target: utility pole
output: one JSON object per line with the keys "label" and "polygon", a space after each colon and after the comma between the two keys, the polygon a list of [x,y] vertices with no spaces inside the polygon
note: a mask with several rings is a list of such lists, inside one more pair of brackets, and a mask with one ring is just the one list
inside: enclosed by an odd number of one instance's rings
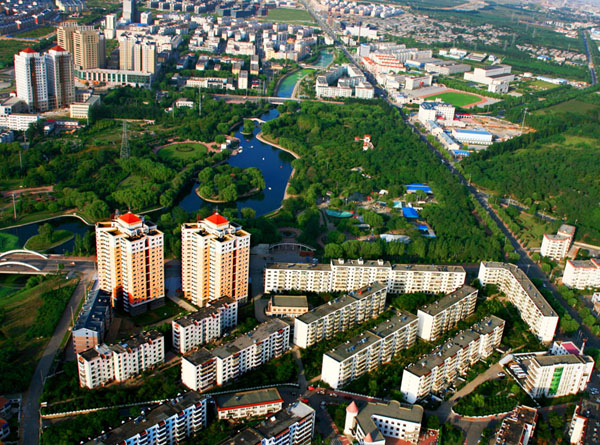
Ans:
{"label": "utility pole", "polygon": [[12,193],[13,204],[14,216],[15,221],[17,218],[16,208],[15,193]]}
{"label": "utility pole", "polygon": [[23,169],[22,162],[22,151],[20,148],[19,153],[20,167],[21,171]]}
{"label": "utility pole", "polygon": [[199,96],[199,109],[198,107],[199,116],[201,116],[202,110],[202,100],[201,87],[199,84],[198,88]]}
{"label": "utility pole", "polygon": [[522,122],[520,135],[524,134],[523,133],[525,119],[528,109],[528,107],[525,107],[524,111],[523,118]]}

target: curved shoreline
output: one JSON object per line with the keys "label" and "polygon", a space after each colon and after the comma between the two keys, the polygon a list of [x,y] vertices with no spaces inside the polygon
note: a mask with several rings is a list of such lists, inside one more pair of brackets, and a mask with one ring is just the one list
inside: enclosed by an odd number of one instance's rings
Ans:
{"label": "curved shoreline", "polygon": [[[300,155],[299,155],[291,150],[283,147],[281,145],[268,141],[263,135],[262,131],[256,135],[256,139],[266,144],[283,151],[288,153],[296,159],[300,159]],[[289,178],[288,178],[284,193],[283,200],[296,196],[297,195],[292,195],[288,192],[289,186],[290,188],[290,183],[294,176],[296,169],[292,168]],[[270,215],[276,212],[282,207],[281,205],[271,213],[270,211]]]}
{"label": "curved shoreline", "polygon": [[204,201],[212,203],[223,204],[233,202],[237,202],[238,200],[247,198],[257,194],[264,190],[265,189],[260,189],[254,190],[238,196],[238,198],[234,201],[227,201],[223,200],[213,199],[206,198],[201,195],[199,191],[200,186],[199,186],[194,189],[194,191],[198,197]]}

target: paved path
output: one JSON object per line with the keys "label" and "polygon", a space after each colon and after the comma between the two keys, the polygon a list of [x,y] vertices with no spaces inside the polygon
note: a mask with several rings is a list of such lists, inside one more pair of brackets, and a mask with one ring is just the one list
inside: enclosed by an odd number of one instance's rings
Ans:
{"label": "paved path", "polygon": [[298,368],[298,383],[300,386],[300,392],[306,391],[308,387],[308,383],[305,374],[304,366],[301,357],[300,349],[297,346],[292,349],[292,353],[294,357],[296,364]]}
{"label": "paved path", "polygon": [[71,313],[76,314],[78,308],[80,303],[84,297],[86,288],[93,277],[93,270],[87,270],[83,275],[70,300],[56,328],[52,337],[46,347],[34,373],[29,389],[24,395],[23,406],[23,410],[20,427],[22,432],[21,437],[21,443],[25,445],[35,445],[39,443],[40,429],[40,411],[39,400],[41,396],[45,379],[49,372],[55,356],[66,333],[71,323]]}

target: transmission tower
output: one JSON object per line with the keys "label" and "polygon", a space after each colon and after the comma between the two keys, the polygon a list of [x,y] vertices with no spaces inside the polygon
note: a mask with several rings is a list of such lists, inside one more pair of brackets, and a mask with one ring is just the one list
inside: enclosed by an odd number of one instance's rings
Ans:
{"label": "transmission tower", "polygon": [[124,159],[128,159],[130,155],[130,150],[128,142],[127,129],[127,121],[123,121],[123,129],[122,142],[120,154],[120,158]]}

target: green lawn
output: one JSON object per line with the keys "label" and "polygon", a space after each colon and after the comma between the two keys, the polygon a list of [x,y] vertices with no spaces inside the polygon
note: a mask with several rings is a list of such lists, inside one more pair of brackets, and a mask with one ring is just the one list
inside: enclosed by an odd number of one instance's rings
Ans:
{"label": "green lawn", "polygon": [[158,151],[158,157],[163,160],[170,160],[174,159],[188,161],[193,161],[201,159],[208,152],[204,145],[196,143],[182,143],[180,144],[176,144],[163,148]]}
{"label": "green lawn", "polygon": [[441,98],[445,102],[449,103],[457,107],[461,107],[473,104],[479,102],[481,99],[477,96],[467,93],[449,92],[442,93],[432,96],[425,98],[428,100],[434,100],[437,98]]}
{"label": "green lawn", "polygon": [[57,28],[50,26],[42,26],[37,28],[31,29],[18,34],[17,37],[38,38],[44,37],[49,34],[55,31]]}
{"label": "green lawn", "polygon": [[277,8],[268,11],[267,20],[284,23],[288,22],[299,23],[314,23],[313,19],[309,12],[303,9]]}
{"label": "green lawn", "polygon": [[[31,338],[29,330],[39,325],[38,311],[44,306],[48,309],[48,301],[44,304],[43,295],[53,291],[63,286],[71,287],[77,285],[77,280],[67,281],[63,278],[54,276],[45,278],[39,277],[28,277],[33,281],[29,287],[23,287],[24,283],[22,278],[2,278],[0,286],[7,286],[3,289],[15,288],[10,291],[0,290],[4,295],[0,299],[0,353],[4,358],[0,366],[0,372],[3,376],[0,386],[0,393],[21,391],[27,388],[37,361],[48,340],[47,336],[37,336]],[[62,309],[57,301],[57,307],[62,315]],[[39,284],[35,284],[37,280]]]}
{"label": "green lawn", "polygon": [[19,248],[19,241],[18,236],[7,233],[0,232],[0,252],[7,251]]}
{"label": "green lawn", "polygon": [[2,67],[13,64],[14,55],[32,44],[27,42],[22,41],[12,40],[0,40],[0,68],[4,68]]}
{"label": "green lawn", "polygon": [[182,308],[171,300],[165,297],[165,305],[133,317],[135,324],[141,327],[145,327],[177,315],[184,312]]}
{"label": "green lawn", "polygon": [[58,230],[53,232],[52,239],[51,241],[45,240],[41,236],[36,234],[27,240],[24,247],[28,249],[40,252],[56,247],[68,241],[74,237],[74,235],[71,231],[65,230]]}
{"label": "green lawn", "polygon": [[0,300],[6,296],[14,293],[21,290],[25,285],[26,281],[30,278],[30,276],[14,274],[0,274]]}
{"label": "green lawn", "polygon": [[556,113],[567,112],[576,112],[582,114],[584,114],[590,111],[594,111],[598,110],[599,106],[594,104],[592,104],[576,99],[571,99],[571,100],[554,105],[550,107],[538,110],[533,113],[538,114],[544,114],[556,112]]}

